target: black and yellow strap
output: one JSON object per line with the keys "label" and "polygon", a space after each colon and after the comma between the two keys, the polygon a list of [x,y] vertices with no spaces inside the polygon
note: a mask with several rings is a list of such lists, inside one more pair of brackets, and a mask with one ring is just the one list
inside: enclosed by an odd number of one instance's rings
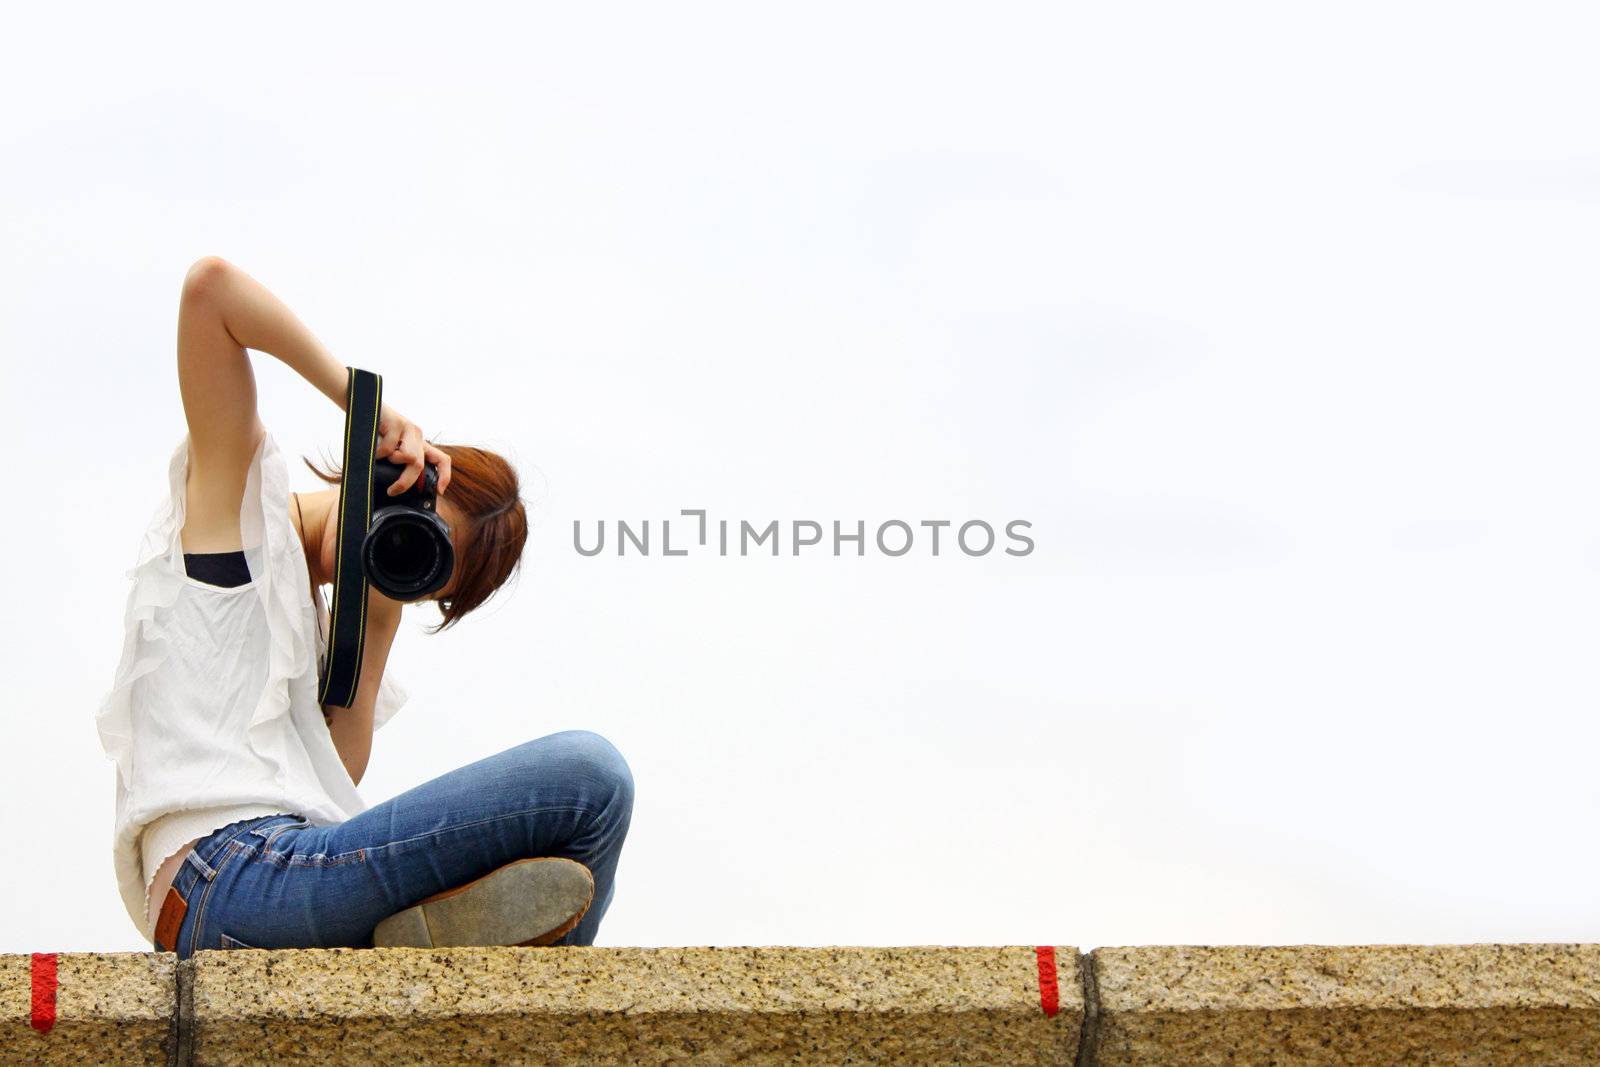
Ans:
{"label": "black and yellow strap", "polygon": [[349,371],[342,478],[339,502],[334,589],[327,654],[318,697],[320,704],[349,707],[355,699],[362,664],[368,585],[362,562],[362,545],[371,522],[373,479],[382,388],[380,375],[353,367]]}

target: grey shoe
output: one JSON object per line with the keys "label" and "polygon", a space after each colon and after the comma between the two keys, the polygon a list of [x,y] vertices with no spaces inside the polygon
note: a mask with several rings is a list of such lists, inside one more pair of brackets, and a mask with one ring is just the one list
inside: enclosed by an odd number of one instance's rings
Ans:
{"label": "grey shoe", "polygon": [[592,901],[594,890],[593,876],[585,865],[566,858],[545,857],[518,860],[464,885],[435,894],[379,922],[373,933],[374,947],[413,947],[432,948],[452,946],[547,945],[576,927]]}

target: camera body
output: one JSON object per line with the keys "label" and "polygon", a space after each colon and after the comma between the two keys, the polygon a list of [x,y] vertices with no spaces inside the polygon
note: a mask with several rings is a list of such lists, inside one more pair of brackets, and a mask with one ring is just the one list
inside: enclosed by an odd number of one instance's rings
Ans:
{"label": "camera body", "polygon": [[423,598],[445,586],[453,572],[455,557],[448,524],[437,513],[437,467],[425,463],[423,473],[406,492],[390,497],[387,492],[407,467],[385,459],[376,459],[373,468],[372,495],[373,514],[361,547],[362,568],[369,583],[391,599],[404,602]]}

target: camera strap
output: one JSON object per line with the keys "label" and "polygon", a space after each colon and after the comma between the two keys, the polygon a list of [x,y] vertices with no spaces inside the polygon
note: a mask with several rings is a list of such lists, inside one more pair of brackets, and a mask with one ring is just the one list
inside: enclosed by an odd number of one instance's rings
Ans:
{"label": "camera strap", "polygon": [[355,698],[362,663],[368,584],[362,562],[362,545],[371,522],[373,481],[382,388],[380,375],[350,366],[348,386],[342,476],[339,502],[334,588],[328,645],[318,699],[320,704],[349,707]]}

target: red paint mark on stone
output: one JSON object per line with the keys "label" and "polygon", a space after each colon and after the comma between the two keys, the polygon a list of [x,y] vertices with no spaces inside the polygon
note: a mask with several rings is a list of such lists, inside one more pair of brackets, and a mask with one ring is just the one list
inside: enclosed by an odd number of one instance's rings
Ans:
{"label": "red paint mark on stone", "polygon": [[1036,951],[1041,1007],[1047,1016],[1052,1017],[1059,1012],[1059,991],[1056,959],[1054,946],[1037,946]]}
{"label": "red paint mark on stone", "polygon": [[33,953],[31,975],[31,1026],[42,1033],[48,1032],[56,1022],[57,953]]}

